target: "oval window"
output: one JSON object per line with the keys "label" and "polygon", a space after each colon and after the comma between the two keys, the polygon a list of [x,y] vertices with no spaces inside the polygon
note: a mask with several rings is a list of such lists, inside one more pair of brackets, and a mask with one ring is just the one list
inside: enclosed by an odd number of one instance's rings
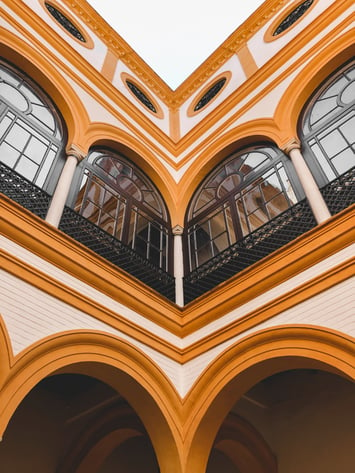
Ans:
{"label": "oval window", "polygon": [[210,87],[202,96],[198,101],[195,106],[193,110],[194,110],[194,112],[198,111],[205,107],[221,90],[225,84],[227,79],[224,76],[223,78],[219,80]]}

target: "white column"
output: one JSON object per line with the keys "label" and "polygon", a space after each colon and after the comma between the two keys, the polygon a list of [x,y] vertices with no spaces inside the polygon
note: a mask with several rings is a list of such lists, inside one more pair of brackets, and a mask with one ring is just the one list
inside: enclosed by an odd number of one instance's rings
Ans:
{"label": "white column", "polygon": [[321,223],[331,217],[331,215],[328,208],[308,166],[305,161],[300,148],[300,143],[297,139],[293,139],[284,147],[284,151],[288,154],[292,162],[302,186],[317,223]]}
{"label": "white column", "polygon": [[184,304],[183,281],[184,272],[183,253],[182,236],[183,232],[183,228],[177,224],[172,230],[174,237],[174,266],[175,288],[175,300],[176,304],[182,307]]}
{"label": "white column", "polygon": [[84,158],[84,155],[75,145],[71,145],[67,150],[67,159],[60,176],[48,210],[47,215],[45,220],[53,226],[58,227],[61,219],[64,208],[69,192],[76,167],[79,162]]}

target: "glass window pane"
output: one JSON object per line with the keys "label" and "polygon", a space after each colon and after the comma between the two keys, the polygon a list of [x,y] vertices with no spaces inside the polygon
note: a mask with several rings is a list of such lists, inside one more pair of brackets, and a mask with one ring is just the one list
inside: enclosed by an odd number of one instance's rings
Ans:
{"label": "glass window pane", "polygon": [[332,162],[336,169],[339,174],[340,175],[344,173],[349,170],[349,169],[355,165],[355,156],[354,152],[350,147],[342,152],[334,158],[333,158]]}
{"label": "glass window pane", "polygon": [[26,112],[29,106],[28,102],[25,96],[18,90],[11,85],[4,82],[0,82],[0,95],[8,102],[22,112]]}
{"label": "glass window pane", "polygon": [[52,114],[48,109],[48,108],[42,105],[40,105],[32,104],[32,111],[31,116],[35,117],[38,121],[48,128],[49,130],[54,131],[55,127],[55,124],[54,119]]}
{"label": "glass window pane", "polygon": [[350,118],[344,123],[339,126],[339,129],[344,136],[347,140],[349,144],[354,144],[355,140],[355,116],[354,116]]}
{"label": "glass window pane", "polygon": [[93,223],[98,224],[99,219],[100,215],[100,208],[91,202],[90,201],[86,201],[83,207],[82,211],[82,215]]}
{"label": "glass window pane", "polygon": [[226,227],[228,232],[230,243],[230,244],[234,244],[236,241],[236,237],[235,233],[234,228],[232,217],[232,212],[229,206],[225,210],[225,217]]}
{"label": "glass window pane", "polygon": [[282,190],[281,184],[279,180],[278,176],[276,172],[272,172],[274,173],[269,173],[265,175],[262,177],[262,181],[260,184],[260,186],[264,200],[264,201],[268,201],[269,200],[276,194],[280,193]]}
{"label": "glass window pane", "polygon": [[39,173],[36,180],[36,185],[42,187],[48,175],[55,158],[56,154],[54,150],[52,148],[48,153],[46,157]]}
{"label": "glass window pane", "polygon": [[3,68],[0,68],[0,76],[2,80],[17,87],[18,83],[19,85],[19,80],[16,76],[12,74],[8,71]]}
{"label": "glass window pane", "polygon": [[287,200],[283,194],[279,194],[271,200],[266,204],[267,210],[270,217],[271,218],[273,218],[288,208],[288,204]]}
{"label": "glass window pane", "polygon": [[254,151],[249,153],[244,161],[244,163],[241,169],[245,175],[254,170],[269,159],[268,156],[263,153]]}
{"label": "glass window pane", "polygon": [[254,211],[262,205],[263,205],[263,198],[259,188],[259,186],[254,186],[246,192],[243,192],[243,202],[245,211],[248,215]]}
{"label": "glass window pane", "polygon": [[230,246],[228,238],[228,235],[225,233],[214,239],[213,243],[218,253],[222,251]]}
{"label": "glass window pane", "polygon": [[222,182],[218,188],[217,192],[217,196],[218,198],[222,198],[229,193],[238,188],[242,180],[241,176],[237,174],[232,174],[222,181]]}
{"label": "glass window pane", "polygon": [[116,219],[116,224],[115,233],[114,235],[116,238],[121,240],[122,238],[123,225],[125,213],[125,204],[121,202],[119,203],[119,207]]}
{"label": "glass window pane", "polygon": [[248,225],[247,217],[245,211],[242,198],[238,198],[236,201],[236,206],[238,217],[239,224],[241,228],[243,236],[247,235],[250,231]]}
{"label": "glass window pane", "polygon": [[223,211],[222,211],[217,214],[216,214],[209,220],[210,232],[211,239],[213,239],[217,236],[226,231],[226,225]]}
{"label": "glass window pane", "polygon": [[346,148],[348,144],[347,143],[343,136],[340,134],[338,130],[334,130],[326,136],[324,138],[320,139],[320,143],[323,148],[328,156],[331,157],[335,155]]}
{"label": "glass window pane", "polygon": [[290,204],[290,205],[294,205],[297,201],[297,199],[295,194],[291,183],[285,170],[281,165],[278,169],[279,175],[281,179],[284,188],[288,197]]}
{"label": "glass window pane", "polygon": [[20,155],[20,152],[19,152],[12,147],[7,144],[7,143],[3,142],[0,146],[0,158],[3,163],[12,168],[14,167],[16,162]]}
{"label": "glass window pane", "polygon": [[326,175],[329,181],[333,180],[336,176],[334,172],[328,162],[326,157],[323,153],[318,144],[314,143],[311,147],[311,149],[313,153],[317,159],[323,171]]}
{"label": "glass window pane", "polygon": [[340,96],[340,98],[341,102],[345,105],[349,104],[354,100],[355,94],[355,79],[354,81],[346,86],[342,92]]}
{"label": "glass window pane", "polygon": [[23,176],[30,180],[33,180],[38,169],[38,165],[36,164],[32,161],[23,156],[22,156],[17,164],[15,168],[15,170]]}
{"label": "glass window pane", "polygon": [[196,253],[197,265],[198,266],[202,264],[207,261],[214,256],[213,252],[212,251],[212,247],[209,245],[202,248],[199,248]]}
{"label": "glass window pane", "polygon": [[48,145],[47,147],[43,142],[32,136],[24,151],[24,154],[29,157],[34,161],[39,164],[40,164],[44,157],[46,153]]}
{"label": "glass window pane", "polygon": [[329,115],[337,110],[338,106],[337,101],[337,97],[329,97],[331,98],[322,99],[318,100],[314,105],[311,112],[310,119],[310,124],[312,128],[320,124],[321,120],[325,120]]}
{"label": "glass window pane", "polygon": [[6,116],[1,120],[0,125],[0,139],[4,136],[9,127],[11,123],[12,122],[8,116]]}
{"label": "glass window pane", "polygon": [[100,219],[98,223],[98,224],[103,230],[112,235],[114,233],[115,219],[113,218],[109,215],[105,213],[101,213]]}
{"label": "glass window pane", "polygon": [[12,128],[8,134],[6,138],[6,142],[10,144],[16,149],[20,151],[22,151],[27,143],[30,137],[30,133],[24,129],[16,123],[15,123]]}
{"label": "glass window pane", "polygon": [[212,203],[215,199],[215,189],[204,189],[200,194],[196,202],[194,210],[194,214],[201,213],[204,208],[208,204]]}

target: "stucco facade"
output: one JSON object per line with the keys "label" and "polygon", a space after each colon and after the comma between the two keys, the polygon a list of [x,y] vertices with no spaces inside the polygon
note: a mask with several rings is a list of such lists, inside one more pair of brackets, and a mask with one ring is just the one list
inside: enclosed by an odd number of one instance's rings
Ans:
{"label": "stucco facade", "polygon": [[[90,473],[132,472],[146,470],[164,473],[236,473],[351,472],[354,464],[354,342],[354,205],[354,133],[349,131],[354,125],[353,4],[350,0],[315,0],[311,2],[268,0],[211,55],[177,90],[171,90],[84,0],[1,0],[1,72],[0,103],[0,160],[4,165],[1,172],[0,217],[0,465],[3,472]],[[40,170],[28,185],[28,160],[42,170],[28,148],[10,140],[15,126],[27,131],[37,102],[10,78],[21,77],[47,104],[61,131],[51,131],[53,138],[43,138],[38,117],[30,138],[57,150],[50,173],[40,185]],[[270,157],[270,167],[241,167],[222,178],[211,205],[208,197],[199,208],[197,195],[208,195],[208,177],[230,163],[246,163],[252,153]],[[122,194],[109,186],[116,155],[138,178],[121,181]],[[110,234],[110,244],[97,232],[97,247],[84,242],[93,227],[80,222],[81,234],[76,239],[73,211]],[[124,266],[112,259],[113,247],[122,240],[133,261]],[[335,96],[338,104],[323,117],[320,104]],[[112,203],[126,209],[113,218]],[[296,18],[291,16],[304,3],[307,8]],[[243,257],[245,249],[249,260],[234,271]],[[334,95],[325,95],[333,84],[338,84]],[[122,222],[133,208],[126,230]],[[291,17],[280,34],[275,29]],[[89,158],[96,149],[102,161]],[[147,271],[158,271],[149,283]],[[135,258],[141,258],[142,278]],[[159,290],[165,280],[171,289]]]}

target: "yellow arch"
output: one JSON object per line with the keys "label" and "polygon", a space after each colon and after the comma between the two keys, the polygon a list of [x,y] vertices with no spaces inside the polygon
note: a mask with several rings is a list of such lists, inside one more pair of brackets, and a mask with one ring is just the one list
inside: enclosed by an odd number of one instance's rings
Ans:
{"label": "yellow arch", "polygon": [[93,146],[106,146],[123,154],[138,166],[151,180],[159,190],[167,206],[172,222],[174,222],[176,211],[176,205],[177,185],[173,178],[167,169],[157,157],[146,147],[142,141],[120,129],[108,124],[100,122],[96,122],[89,125],[83,138],[84,148],[86,152]]}
{"label": "yellow arch", "polygon": [[23,71],[43,89],[55,104],[62,116],[67,128],[68,138],[68,144],[73,143],[81,147],[81,138],[89,122],[89,117],[82,103],[70,85],[54,66],[50,63],[33,47],[24,41],[20,41],[19,38],[8,31],[3,29],[1,34],[0,55]]}
{"label": "yellow arch", "polygon": [[179,218],[183,225],[186,212],[190,201],[195,192],[202,181],[212,170],[216,166],[233,152],[244,147],[261,142],[280,143],[282,140],[282,132],[272,119],[267,118],[263,118],[244,123],[221,135],[195,160],[183,177],[179,184],[179,201],[177,206],[179,210]]}
{"label": "yellow arch", "polygon": [[0,394],[0,436],[3,434],[10,419],[25,396],[40,381],[53,373],[79,373],[94,377],[110,385],[126,399],[141,419],[151,440],[162,471],[170,471],[174,473],[181,473],[181,463],[179,455],[181,448],[181,439],[179,429],[179,398],[175,390],[160,369],[143,353],[128,343],[108,334],[91,331],[77,331],[57,334],[34,345],[13,359],[13,363],[5,384]]}
{"label": "yellow arch", "polygon": [[318,86],[338,68],[354,56],[353,30],[346,33],[329,45],[303,68],[289,86],[280,101],[276,109],[274,118],[277,126],[284,129],[283,139],[279,145],[282,147],[290,140],[298,135],[298,123],[303,108]]}
{"label": "yellow arch", "polygon": [[205,470],[214,439],[223,420],[242,394],[262,379],[280,371],[295,368],[316,368],[330,371],[349,378],[354,379],[355,375],[354,358],[354,341],[345,335],[319,327],[307,326],[281,326],[259,332],[245,338],[222,353],[209,367],[198,381],[189,394],[184,405],[186,418],[185,426],[186,466],[185,473],[191,473]]}
{"label": "yellow arch", "polygon": [[8,334],[7,329],[2,317],[0,316],[0,390],[4,383],[6,379],[9,375],[12,357],[12,350],[11,345],[10,338]]}

